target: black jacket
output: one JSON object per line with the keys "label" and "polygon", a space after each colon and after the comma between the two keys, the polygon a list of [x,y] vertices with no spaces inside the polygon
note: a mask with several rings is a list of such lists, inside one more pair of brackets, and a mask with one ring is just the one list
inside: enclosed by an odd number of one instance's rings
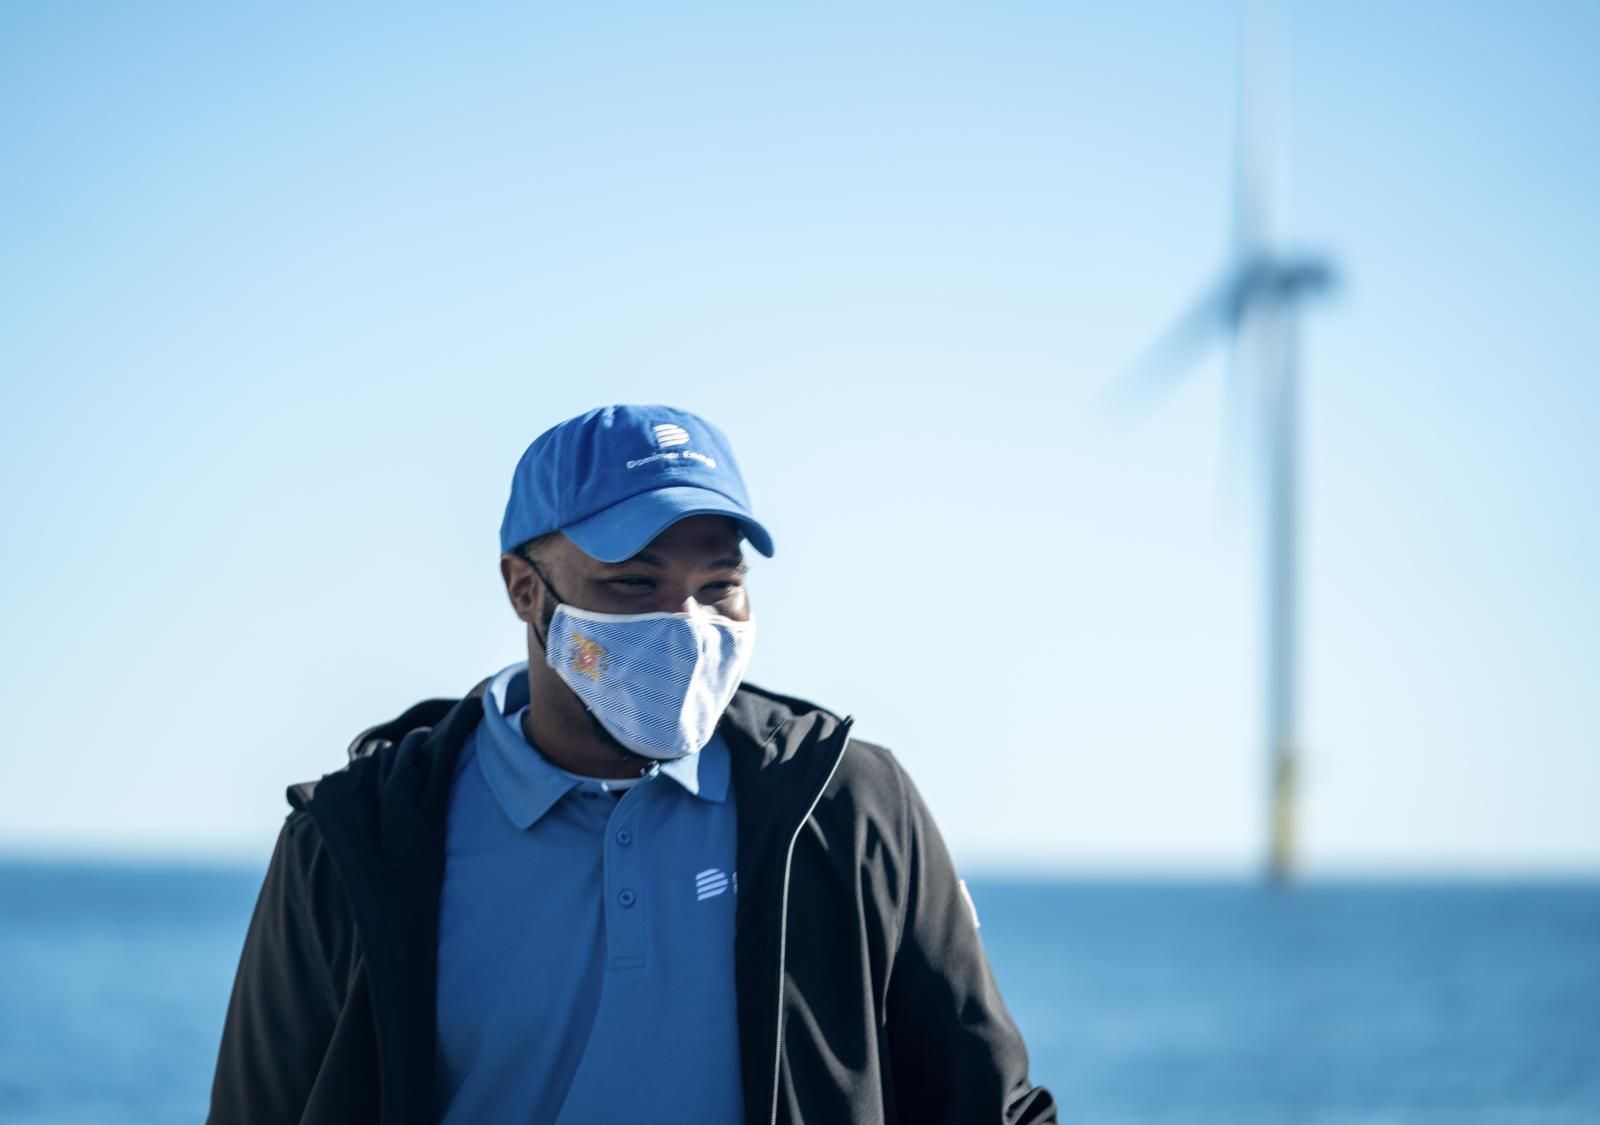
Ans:
{"label": "black jacket", "polygon": [[[850,722],[810,704],[747,686],[740,689],[720,724],[731,751],[740,887],[736,908],[735,965],[742,1081],[747,1125],[879,1123],[1043,1123],[1057,1120],[1051,1093],[1028,1082],[1025,1047],[1002,1002],[946,849],[921,798],[888,750],[848,737]],[[248,930],[227,1014],[212,1094],[210,1121],[220,1123],[291,1122],[417,1124],[432,1121],[437,927],[449,792],[460,748],[482,717],[485,680],[461,700],[427,700],[356,738],[345,769],[288,790],[292,811],[282,829]]]}

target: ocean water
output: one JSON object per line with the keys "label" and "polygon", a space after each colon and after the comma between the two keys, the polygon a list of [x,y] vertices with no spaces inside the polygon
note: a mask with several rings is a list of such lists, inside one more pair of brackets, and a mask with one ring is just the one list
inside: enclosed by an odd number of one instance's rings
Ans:
{"label": "ocean water", "polygon": [[[1056,1092],[1066,1122],[1148,1125],[1215,1122],[1236,1125],[1600,1125],[1600,882],[1471,883],[1313,882],[1282,893],[1246,882],[971,881],[982,934],[1010,1008],[1028,1042],[1033,1078]],[[193,1122],[203,1119],[221,1019],[261,871],[0,863],[0,1122],[42,1125]]]}

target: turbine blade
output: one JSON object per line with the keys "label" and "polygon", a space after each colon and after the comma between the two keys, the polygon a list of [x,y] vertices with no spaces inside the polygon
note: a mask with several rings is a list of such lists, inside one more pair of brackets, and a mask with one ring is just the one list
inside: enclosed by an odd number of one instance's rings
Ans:
{"label": "turbine blade", "polygon": [[1270,254],[1276,239],[1279,164],[1278,101],[1278,12],[1271,0],[1242,0],[1240,7],[1239,84],[1235,144],[1235,174],[1233,228],[1234,253],[1239,260],[1257,259]]}
{"label": "turbine blade", "polygon": [[1259,371],[1253,364],[1259,361],[1259,349],[1247,334],[1261,330],[1258,318],[1241,317],[1229,339],[1229,357],[1223,390],[1221,436],[1218,448],[1218,481],[1217,512],[1219,523],[1231,527],[1237,522],[1246,501],[1255,499],[1249,484],[1255,479],[1254,464],[1260,453],[1255,439],[1256,420],[1259,415]]}
{"label": "turbine blade", "polygon": [[1148,348],[1102,390],[1102,398],[1117,412],[1126,416],[1147,411],[1157,399],[1166,395],[1191,373],[1202,355],[1230,329],[1238,306],[1242,276],[1235,273],[1205,293]]}

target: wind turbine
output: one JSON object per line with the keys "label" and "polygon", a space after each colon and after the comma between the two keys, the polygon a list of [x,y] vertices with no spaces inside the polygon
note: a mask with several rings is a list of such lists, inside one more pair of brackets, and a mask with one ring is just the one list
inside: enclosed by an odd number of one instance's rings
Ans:
{"label": "wind turbine", "polygon": [[1276,40],[1276,26],[1241,18],[1241,57],[1236,152],[1232,255],[1219,281],[1192,306],[1114,389],[1121,395],[1147,400],[1189,374],[1201,351],[1220,339],[1232,344],[1226,396],[1224,456],[1232,450],[1242,401],[1247,394],[1258,428],[1260,482],[1263,518],[1265,692],[1264,741],[1268,769],[1266,874],[1273,883],[1287,883],[1294,870],[1297,835],[1299,616],[1299,317],[1306,302],[1333,289],[1335,270],[1326,258],[1284,249],[1276,232],[1279,158],[1275,117],[1275,84],[1264,70],[1276,52],[1263,51],[1261,40]]}

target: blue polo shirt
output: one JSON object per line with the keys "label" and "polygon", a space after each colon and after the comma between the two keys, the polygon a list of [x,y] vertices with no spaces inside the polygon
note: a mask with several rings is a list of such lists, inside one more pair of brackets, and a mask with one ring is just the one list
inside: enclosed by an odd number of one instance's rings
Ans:
{"label": "blue polo shirt", "polygon": [[519,718],[528,701],[525,661],[500,671],[487,688],[484,719],[461,751],[448,814],[445,870],[439,919],[435,1115],[439,1121],[579,1125],[633,1121],[692,1121],[709,1125],[740,1125],[742,1113],[734,969],[736,818],[727,747],[718,734],[700,753],[662,765],[626,788],[561,771],[525,740]]}

